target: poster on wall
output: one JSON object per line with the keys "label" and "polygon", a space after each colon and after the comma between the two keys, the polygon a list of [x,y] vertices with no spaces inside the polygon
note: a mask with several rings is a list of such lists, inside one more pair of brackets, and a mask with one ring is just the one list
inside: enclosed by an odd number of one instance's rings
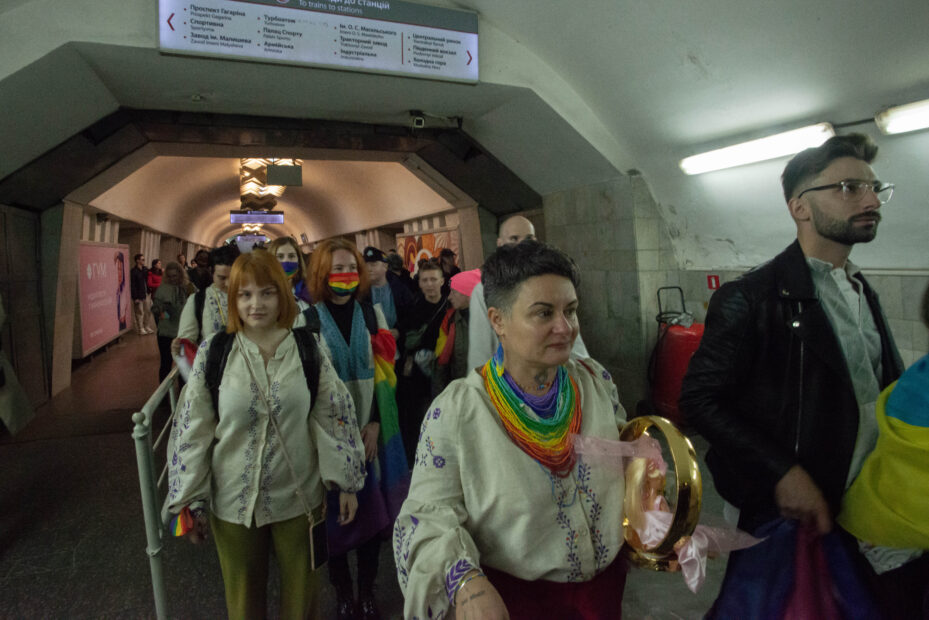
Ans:
{"label": "poster on wall", "polygon": [[81,242],[79,252],[79,295],[81,346],[81,355],[85,356],[113,340],[129,328],[131,319],[131,297],[129,281],[129,245]]}
{"label": "poster on wall", "polygon": [[405,268],[409,270],[411,274],[415,274],[418,261],[424,258],[438,257],[441,251],[447,248],[452,250],[456,256],[455,263],[458,264],[459,244],[458,230],[448,230],[450,231],[397,235],[397,251],[403,259]]}

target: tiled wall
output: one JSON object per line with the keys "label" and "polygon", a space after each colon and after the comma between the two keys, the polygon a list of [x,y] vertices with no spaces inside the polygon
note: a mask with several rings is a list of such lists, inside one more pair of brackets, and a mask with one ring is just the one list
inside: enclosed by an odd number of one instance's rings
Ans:
{"label": "tiled wall", "polygon": [[896,344],[906,367],[929,352],[929,329],[922,322],[920,316],[920,303],[924,292],[929,284],[929,274],[921,273],[900,273],[896,274],[864,270],[865,276],[880,296],[882,307],[888,319]]}
{"label": "tiled wall", "polygon": [[[548,242],[562,249],[575,259],[582,272],[579,313],[584,341],[591,354],[614,375],[624,405],[630,412],[647,393],[646,375],[648,359],[657,338],[658,288],[678,285],[683,291],[686,310],[694,315],[696,322],[704,322],[710,297],[718,286],[739,277],[746,269],[688,271],[679,269],[666,225],[644,179],[638,176],[626,176],[619,179],[547,195],[543,200]],[[929,282],[929,273],[865,271],[866,276],[880,296],[901,356],[907,366],[929,352],[929,331],[919,320],[919,305],[922,294]],[[678,306],[676,294],[668,298],[672,309]]]}
{"label": "tiled wall", "polygon": [[581,271],[579,315],[584,341],[591,354],[614,375],[624,407],[631,411],[645,393],[644,380],[647,356],[641,318],[639,272],[637,266],[636,230],[637,188],[641,180],[634,177],[623,177],[611,181],[548,195],[543,200],[548,242],[565,251],[575,259]]}
{"label": "tiled wall", "polygon": [[[919,313],[919,306],[923,293],[929,285],[929,274],[917,273],[889,273],[864,269],[864,274],[868,281],[879,295],[882,306],[904,364],[908,366],[929,352],[929,329],[922,323]],[[743,272],[739,271],[681,271],[680,276],[688,310],[701,322],[705,319],[706,307],[713,291],[707,289],[707,275],[719,275],[721,283],[737,278]]]}

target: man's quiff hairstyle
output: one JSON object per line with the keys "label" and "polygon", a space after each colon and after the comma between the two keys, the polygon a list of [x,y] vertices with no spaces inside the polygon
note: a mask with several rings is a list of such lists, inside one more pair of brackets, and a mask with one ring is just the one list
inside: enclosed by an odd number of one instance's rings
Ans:
{"label": "man's quiff hairstyle", "polygon": [[249,282],[253,282],[262,287],[270,285],[274,286],[278,295],[278,314],[276,325],[283,328],[290,328],[296,318],[298,311],[287,277],[277,259],[267,251],[262,249],[256,249],[238,257],[233,264],[229,274],[228,293],[228,316],[227,333],[234,333],[243,329],[244,325],[238,314],[237,297],[239,290]]}
{"label": "man's quiff hairstyle", "polygon": [[332,301],[336,296],[329,287],[329,277],[332,267],[332,256],[336,250],[345,250],[352,254],[356,260],[359,277],[359,284],[354,294],[355,299],[363,299],[367,294],[370,284],[370,279],[365,261],[353,242],[342,238],[333,238],[321,242],[312,253],[307,280],[307,284],[314,301]]}
{"label": "man's quiff hairstyle", "polygon": [[562,276],[570,280],[575,288],[578,288],[580,280],[579,270],[573,260],[564,252],[542,242],[527,239],[517,244],[500,246],[486,261],[481,269],[481,279],[488,308],[493,307],[509,315],[522,283],[530,278],[549,274]]}
{"label": "man's quiff hairstyle", "polygon": [[220,265],[231,266],[240,255],[240,251],[237,245],[233,244],[229,244],[216,248],[210,252],[209,264],[211,268]]}
{"label": "man's quiff hairstyle", "polygon": [[815,177],[831,164],[834,160],[845,157],[850,157],[861,160],[869,164],[876,158],[878,147],[869,136],[857,133],[840,136],[834,136],[818,147],[805,149],[792,158],[788,163],[783,172],[781,178],[785,200],[789,202],[794,196],[800,186]]}

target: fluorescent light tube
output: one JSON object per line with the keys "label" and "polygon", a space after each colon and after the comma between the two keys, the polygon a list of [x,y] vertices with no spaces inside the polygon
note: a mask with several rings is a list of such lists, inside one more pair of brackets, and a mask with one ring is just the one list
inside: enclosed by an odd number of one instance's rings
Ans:
{"label": "fluorescent light tube", "polygon": [[913,131],[929,127],[929,99],[887,109],[875,116],[875,122],[884,134],[895,134]]}
{"label": "fluorescent light tube", "polygon": [[817,124],[751,141],[696,155],[681,160],[680,167],[688,176],[767,160],[794,154],[810,147],[817,147],[835,134],[833,127],[828,123]]}

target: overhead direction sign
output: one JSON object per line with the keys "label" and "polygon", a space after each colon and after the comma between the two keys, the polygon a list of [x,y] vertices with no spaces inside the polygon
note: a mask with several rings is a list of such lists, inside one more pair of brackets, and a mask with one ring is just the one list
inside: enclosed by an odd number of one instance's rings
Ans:
{"label": "overhead direction sign", "polygon": [[478,19],[475,13],[416,4],[397,0],[159,0],[159,41],[163,52],[307,65],[465,82],[478,82]]}
{"label": "overhead direction sign", "polygon": [[230,220],[231,224],[284,224],[284,215],[283,211],[266,211],[232,210],[230,213]]}

